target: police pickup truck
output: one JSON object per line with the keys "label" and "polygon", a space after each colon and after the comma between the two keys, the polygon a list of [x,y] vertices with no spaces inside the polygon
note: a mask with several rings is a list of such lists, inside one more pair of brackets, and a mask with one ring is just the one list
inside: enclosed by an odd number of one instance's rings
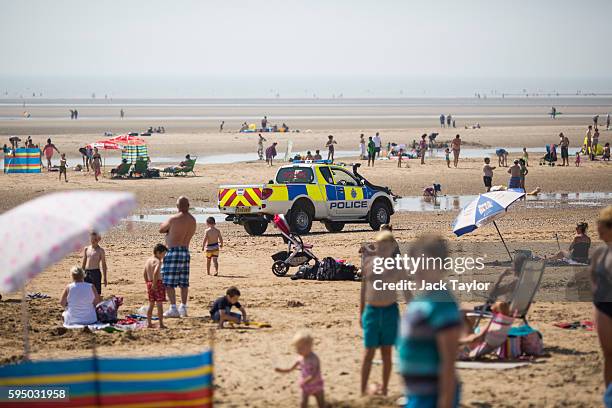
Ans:
{"label": "police pickup truck", "polygon": [[311,229],[313,221],[322,221],[329,232],[340,232],[347,223],[368,223],[372,229],[378,230],[382,224],[389,223],[394,210],[394,204],[396,197],[388,188],[373,185],[363,178],[357,171],[359,164],[353,165],[352,171],[341,165],[337,165],[323,161],[297,161],[279,168],[274,179],[263,185],[223,185],[218,188],[218,207],[220,212],[227,215],[226,220],[241,224],[250,235],[262,235],[266,230],[269,222],[275,214],[285,214],[292,231],[298,234],[307,234]]}

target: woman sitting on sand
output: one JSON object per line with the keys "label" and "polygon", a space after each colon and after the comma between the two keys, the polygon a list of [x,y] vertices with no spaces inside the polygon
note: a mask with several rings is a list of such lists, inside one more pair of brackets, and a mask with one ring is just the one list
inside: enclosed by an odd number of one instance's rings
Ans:
{"label": "woman sitting on sand", "polygon": [[584,263],[588,263],[588,258],[591,241],[590,237],[586,233],[589,224],[583,222],[576,224],[576,234],[572,242],[569,247],[568,251],[560,251],[551,258],[549,259],[570,259],[577,262]]}
{"label": "woman sitting on sand", "polygon": [[73,281],[66,287],[61,297],[60,303],[65,310],[62,315],[64,319],[64,325],[86,325],[96,323],[97,317],[95,307],[101,300],[97,291],[93,285],[84,281],[84,272],[81,268],[74,266],[70,269]]}

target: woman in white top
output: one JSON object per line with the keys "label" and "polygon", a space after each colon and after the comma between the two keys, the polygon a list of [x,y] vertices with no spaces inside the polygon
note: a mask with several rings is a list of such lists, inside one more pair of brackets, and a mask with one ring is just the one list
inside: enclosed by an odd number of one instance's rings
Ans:
{"label": "woman in white top", "polygon": [[71,271],[73,282],[66,286],[61,298],[60,303],[65,310],[63,314],[65,325],[72,325],[79,324],[83,325],[92,324],[97,321],[97,317],[95,307],[101,300],[99,295],[93,285],[84,281],[84,272],[81,268],[74,266]]}

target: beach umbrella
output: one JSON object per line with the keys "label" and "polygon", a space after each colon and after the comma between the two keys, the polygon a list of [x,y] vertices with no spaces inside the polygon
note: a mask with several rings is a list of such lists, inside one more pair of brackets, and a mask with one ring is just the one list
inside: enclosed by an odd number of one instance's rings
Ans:
{"label": "beach umbrella", "polygon": [[139,146],[146,145],[146,141],[143,139],[135,136],[123,135],[119,135],[121,136],[116,136],[109,139],[108,140],[108,141],[119,144],[124,146],[127,145]]}
{"label": "beach umbrella", "polygon": [[492,223],[495,227],[510,258],[512,260],[511,254],[500,232],[495,220],[505,214],[509,206],[526,195],[521,191],[505,190],[507,191],[498,191],[481,194],[474,200],[464,207],[457,216],[452,225],[453,232],[458,236],[461,236],[487,224]]}
{"label": "beach umbrella", "polygon": [[93,230],[102,233],[120,222],[122,218],[126,217],[136,205],[135,197],[131,193],[90,191],[70,191],[46,195],[23,204],[0,215],[0,292],[13,292],[23,287],[27,282],[49,266],[57,262],[67,255],[82,248],[89,241],[89,233]]}
{"label": "beach umbrella", "polygon": [[121,192],[83,191],[71,191],[46,195],[30,201],[0,215],[0,288],[0,292],[13,292],[21,288],[22,292],[21,308],[24,331],[24,349],[25,359],[29,358],[28,314],[26,304],[25,284],[49,266],[57,262],[69,254],[82,249],[88,242],[90,231],[94,230],[101,233],[116,225],[134,209],[137,203],[133,194]]}
{"label": "beach umbrella", "polygon": [[121,145],[117,143],[110,140],[101,140],[96,142],[88,144],[86,147],[93,149],[93,148],[97,148],[100,150],[119,150],[121,149]]}

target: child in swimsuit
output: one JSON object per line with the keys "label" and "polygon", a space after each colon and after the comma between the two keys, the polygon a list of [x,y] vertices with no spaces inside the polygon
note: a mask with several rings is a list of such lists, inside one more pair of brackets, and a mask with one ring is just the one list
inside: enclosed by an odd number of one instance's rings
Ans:
{"label": "child in swimsuit", "polygon": [[324,392],[324,383],[322,378],[319,357],[312,351],[313,345],[313,339],[308,333],[300,332],[295,335],[292,344],[295,346],[297,354],[301,357],[288,369],[276,368],[275,371],[281,373],[288,373],[299,368],[301,372],[300,381],[300,387],[302,391],[302,396],[301,407],[307,407],[310,395],[315,397],[319,408],[325,407]]}
{"label": "child in swimsuit", "polygon": [[210,275],[211,260],[214,265],[215,271],[214,276],[218,276],[218,261],[219,251],[223,244],[223,239],[220,231],[216,227],[216,222],[214,217],[208,217],[206,222],[207,226],[205,233],[205,237],[202,246],[202,250],[205,251],[206,257],[206,262],[207,274]]}
{"label": "child in swimsuit", "polygon": [[65,182],[68,182],[67,177],[67,161],[65,155],[65,153],[62,153],[61,156],[59,170],[59,179],[61,182],[61,177],[63,173],[65,180]]}
{"label": "child in swimsuit", "polygon": [[99,245],[101,238],[97,232],[92,231],[90,235],[90,245],[84,248],[81,268],[85,270],[85,276],[84,281],[93,284],[99,294],[102,295],[102,283],[107,287],[107,266],[105,254],[105,250]]}
{"label": "child in swimsuit", "polygon": [[445,151],[445,158],[447,165],[448,168],[450,168],[450,152],[449,148],[446,148]]}
{"label": "child in swimsuit", "polygon": [[154,247],[153,254],[145,263],[144,272],[144,278],[147,288],[147,295],[149,302],[149,306],[147,312],[147,328],[153,328],[152,319],[152,315],[154,307],[157,306],[157,312],[160,330],[166,328],[163,323],[163,304],[166,300],[165,293],[165,287],[161,279],[161,266],[165,255],[167,251],[167,247],[162,244],[158,244]]}

